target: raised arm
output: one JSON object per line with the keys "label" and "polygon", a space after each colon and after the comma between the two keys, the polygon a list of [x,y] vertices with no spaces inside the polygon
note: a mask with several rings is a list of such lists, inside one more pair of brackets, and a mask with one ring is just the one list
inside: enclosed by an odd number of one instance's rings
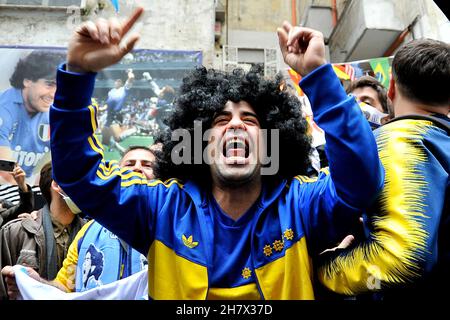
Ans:
{"label": "raised arm", "polygon": [[79,27],[75,32],[69,44],[67,56],[67,67],[68,71],[81,73],[92,72],[96,72],[105,68],[118,62],[129,52],[133,49],[140,36],[136,33],[131,34],[128,39],[124,39],[127,34],[142,14],[144,8],[138,8],[128,19],[123,22],[119,22],[115,17],[108,21],[104,19],[99,19],[96,23],[89,21]]}
{"label": "raised arm", "polygon": [[97,127],[97,108],[90,105],[97,71],[117,62],[132,49],[139,37],[138,35],[130,35],[127,41],[123,39],[142,13],[141,8],[134,12],[124,23],[114,19],[107,21],[103,19],[96,22],[88,22],[79,27],[70,41],[67,57],[67,64],[59,67],[57,74],[57,90],[53,106],[50,111],[51,137],[51,145],[54,179],[72,199],[82,211],[96,220],[146,255],[152,238],[151,234],[157,198],[149,196],[150,192],[157,193],[157,188],[150,187],[142,174],[121,170],[117,164],[105,161],[103,155],[103,147],[94,134]]}
{"label": "raised arm", "polygon": [[329,171],[331,178],[320,175],[318,181],[302,188],[308,206],[300,205],[307,226],[316,234],[320,233],[319,238],[324,239],[333,229],[343,225],[346,220],[346,215],[351,214],[357,220],[357,213],[368,207],[376,197],[383,184],[384,172],[378,156],[375,140],[370,128],[354,98],[347,96],[331,65],[326,63],[324,41],[322,33],[312,29],[300,27],[294,27],[285,22],[278,32],[280,46],[285,62],[293,69],[303,77],[300,85],[310,101],[315,120],[325,132],[326,142],[325,150],[329,161]]}

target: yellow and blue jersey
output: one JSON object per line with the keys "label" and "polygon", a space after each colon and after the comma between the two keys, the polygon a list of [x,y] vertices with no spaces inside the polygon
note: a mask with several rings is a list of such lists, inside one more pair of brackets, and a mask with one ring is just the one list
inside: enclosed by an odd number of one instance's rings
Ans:
{"label": "yellow and blue jersey", "polygon": [[[55,279],[60,285],[64,286],[67,292],[81,292],[125,278],[146,268],[147,262],[145,257],[124,243],[115,235],[95,221],[91,219],[76,235],[70,246],[62,267],[59,271]],[[91,263],[85,264],[87,258]],[[89,252],[89,258],[86,257]]]}
{"label": "yellow and blue jersey", "polygon": [[374,137],[354,98],[347,96],[329,64],[317,69],[302,80],[302,87],[311,101],[318,123],[327,133],[327,150],[330,163],[330,172],[324,169],[316,179],[303,176],[272,182],[264,180],[261,195],[252,207],[237,221],[230,220],[214,200],[211,191],[192,181],[180,181],[176,179],[147,181],[142,174],[120,169],[117,163],[104,161],[102,144],[93,136],[97,128],[96,108],[89,105],[95,81],[95,73],[77,74],[65,71],[63,65],[58,71],[58,88],[50,114],[52,129],[52,153],[54,178],[80,208],[140,252],[149,256],[149,296],[153,299],[314,299],[311,258],[343,237],[350,227],[349,221],[357,221],[359,212],[369,206],[383,184],[384,172],[378,157]]}
{"label": "yellow and blue jersey", "polygon": [[75,286],[76,272],[78,261],[78,244],[94,221],[95,220],[91,220],[85,224],[76,235],[69,247],[66,258],[64,259],[63,264],[56,277],[54,280],[64,287],[67,292],[75,292]]}
{"label": "yellow and blue jersey", "polygon": [[392,296],[399,297],[429,298],[441,292],[438,288],[448,284],[449,257],[450,247],[448,239],[450,232],[450,141],[448,133],[434,125],[432,121],[413,119],[403,119],[388,124],[375,131],[380,157],[386,172],[385,184],[374,206],[364,215],[367,226],[368,239],[355,247],[326,262],[320,267],[319,279],[328,288],[335,292],[354,295],[370,292],[383,292],[384,298]]}

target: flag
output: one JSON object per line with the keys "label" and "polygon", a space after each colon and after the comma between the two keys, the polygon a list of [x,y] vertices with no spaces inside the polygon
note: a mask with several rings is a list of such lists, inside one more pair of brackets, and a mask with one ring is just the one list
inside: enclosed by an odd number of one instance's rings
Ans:
{"label": "flag", "polygon": [[337,65],[333,64],[332,67],[339,79],[345,80],[349,80],[350,79],[349,75],[345,72],[345,67],[341,66],[342,65]]}
{"label": "flag", "polygon": [[344,66],[345,70],[344,68],[345,73],[349,76],[351,81],[354,81],[356,79],[355,74],[355,70],[352,65],[348,63],[349,64],[345,64]]}
{"label": "flag", "polygon": [[360,63],[351,63],[352,68],[353,67],[355,74],[355,78],[357,79],[363,76],[364,74],[363,70],[362,69],[359,64]]}
{"label": "flag", "polygon": [[371,59],[370,62],[371,68],[372,68],[375,75],[375,78],[386,88],[390,87],[389,86],[390,76],[390,68],[389,61],[387,57],[385,57],[381,58]]}
{"label": "flag", "polygon": [[81,292],[73,292],[67,293],[55,287],[38,281],[28,276],[26,268],[20,265],[13,266],[18,289],[23,300],[144,300],[148,299],[148,270],[143,270],[123,279],[104,285]]}
{"label": "flag", "polygon": [[301,76],[292,69],[288,69],[288,72],[290,76],[296,90],[299,96],[302,96],[303,94],[303,92],[299,86],[299,83],[301,79]]}
{"label": "flag", "polygon": [[114,7],[116,12],[120,11],[119,10],[119,3],[118,1],[120,0],[111,0],[112,3]]}

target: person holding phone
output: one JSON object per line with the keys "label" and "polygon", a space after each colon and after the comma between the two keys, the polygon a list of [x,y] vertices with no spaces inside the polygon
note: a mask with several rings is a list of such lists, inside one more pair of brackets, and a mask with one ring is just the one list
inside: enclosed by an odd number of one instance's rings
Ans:
{"label": "person holding phone", "polygon": [[[0,202],[0,227],[12,220],[16,218],[21,217],[21,214],[25,214],[31,212],[34,206],[34,200],[33,193],[30,186],[26,184],[25,179],[25,171],[19,166],[17,164],[9,174],[13,177],[19,188],[19,192],[20,200],[19,204],[9,207],[4,206],[3,201]],[[22,215],[23,218],[27,217],[27,215]],[[0,160],[0,164],[5,161]]]}

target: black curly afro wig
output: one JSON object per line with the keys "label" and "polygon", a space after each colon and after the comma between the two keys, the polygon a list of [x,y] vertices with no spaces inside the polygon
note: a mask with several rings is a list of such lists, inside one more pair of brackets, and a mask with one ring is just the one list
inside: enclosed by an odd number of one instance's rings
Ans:
{"label": "black curly afro wig", "polygon": [[[156,137],[156,142],[162,142],[162,151],[156,153],[157,160],[155,167],[156,176],[163,180],[170,178],[177,178],[183,181],[194,180],[200,183],[208,183],[210,179],[209,167],[206,163],[194,164],[194,154],[190,154],[191,164],[174,164],[171,160],[172,149],[180,142],[171,140],[172,132],[181,128],[187,130],[194,138],[194,120],[201,121],[203,132],[211,127],[215,113],[223,109],[227,101],[238,102],[244,100],[252,106],[258,117],[262,129],[278,129],[280,138],[279,155],[280,162],[278,173],[274,176],[266,176],[265,178],[277,179],[290,178],[296,175],[307,173],[307,169],[310,164],[309,156],[311,151],[311,136],[307,133],[308,125],[302,114],[300,101],[286,90],[282,76],[278,75],[273,79],[265,79],[262,74],[262,66],[254,66],[247,74],[241,68],[229,73],[199,66],[183,79],[180,94],[175,103],[175,110],[165,121],[169,127]],[[192,143],[191,150],[194,150],[194,139],[190,139]],[[203,142],[203,151],[206,146],[208,142]],[[267,155],[271,156],[270,147]]]}

